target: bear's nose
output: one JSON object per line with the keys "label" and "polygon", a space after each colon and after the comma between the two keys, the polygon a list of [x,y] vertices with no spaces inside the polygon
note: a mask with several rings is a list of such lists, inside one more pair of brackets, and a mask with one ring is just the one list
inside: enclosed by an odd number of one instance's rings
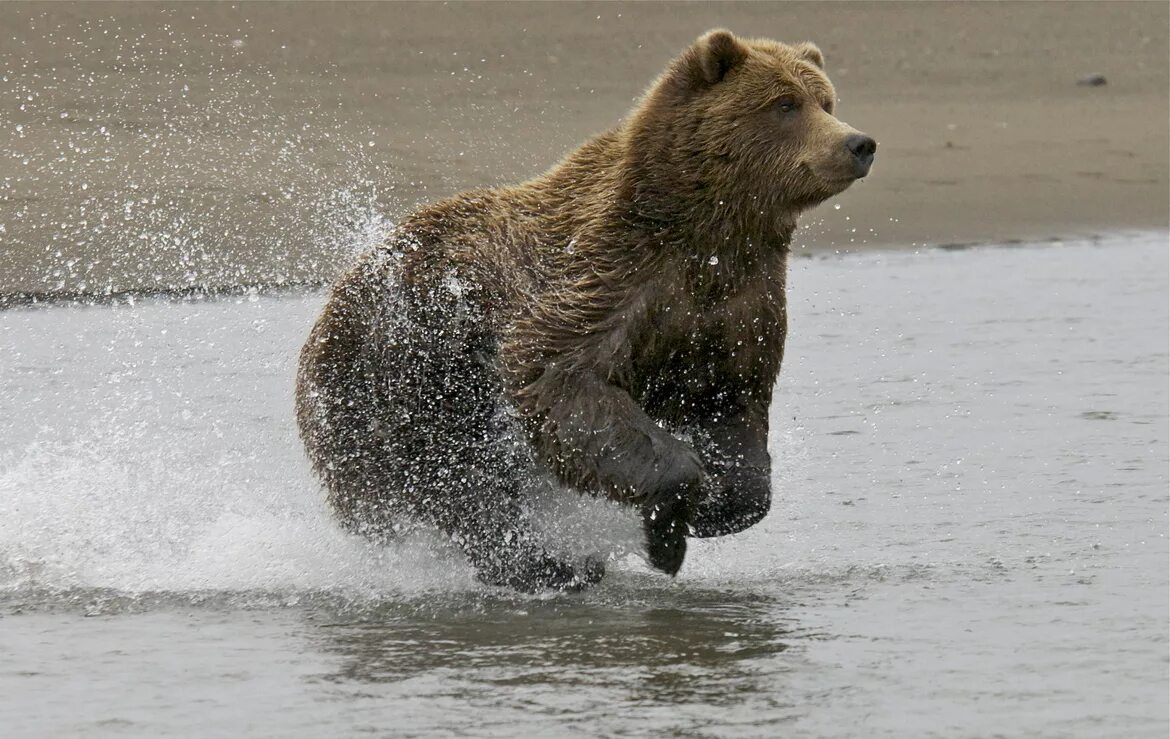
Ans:
{"label": "bear's nose", "polygon": [[852,134],[846,140],[846,145],[854,157],[857,177],[863,177],[868,173],[873,161],[877,146],[876,140],[863,134]]}

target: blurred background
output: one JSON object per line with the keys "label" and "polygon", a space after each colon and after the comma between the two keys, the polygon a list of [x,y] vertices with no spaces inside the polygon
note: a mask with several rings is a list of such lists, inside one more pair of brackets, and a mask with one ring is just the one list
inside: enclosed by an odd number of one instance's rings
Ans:
{"label": "blurred background", "polygon": [[840,96],[839,117],[878,139],[881,147],[873,176],[806,217],[796,248],[815,251],[1087,236],[1127,229],[1168,227],[1168,4],[1164,3],[571,3],[397,4],[7,3],[0,8],[0,292],[11,302],[62,294],[166,291],[325,282],[390,221],[417,205],[464,189],[518,181],[540,172],[588,137],[616,124],[669,60],[706,29],[722,25],[737,33],[819,43]]}

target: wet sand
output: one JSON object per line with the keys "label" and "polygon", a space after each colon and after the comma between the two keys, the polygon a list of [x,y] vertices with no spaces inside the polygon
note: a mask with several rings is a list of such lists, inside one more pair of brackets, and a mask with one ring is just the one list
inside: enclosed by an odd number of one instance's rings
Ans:
{"label": "wet sand", "polygon": [[[470,187],[514,181],[541,171],[584,139],[614,124],[671,57],[709,27],[821,44],[840,95],[839,115],[881,142],[874,174],[847,194],[807,216],[797,246],[807,250],[899,247],[1096,234],[1129,229],[1167,229],[1169,216],[1170,6],[1160,2],[978,4],[339,4],[0,4],[0,293],[108,292],[316,282],[327,279],[380,228],[415,205]],[[1104,87],[1076,84],[1090,74],[1105,75]]]}

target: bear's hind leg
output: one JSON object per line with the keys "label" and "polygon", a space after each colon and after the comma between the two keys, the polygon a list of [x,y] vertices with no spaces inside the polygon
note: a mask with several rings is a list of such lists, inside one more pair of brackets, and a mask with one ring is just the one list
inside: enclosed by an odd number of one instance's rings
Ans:
{"label": "bear's hind leg", "polygon": [[594,558],[586,558],[574,562],[562,555],[553,553],[543,544],[515,495],[511,482],[488,475],[477,475],[463,482],[465,495],[457,496],[458,502],[440,525],[461,548],[477,571],[478,578],[487,584],[531,593],[545,590],[576,591],[598,582],[604,574],[604,563]]}
{"label": "bear's hind leg", "polygon": [[534,471],[530,452],[510,414],[501,406],[503,393],[496,362],[496,335],[473,297],[479,292],[474,282],[443,274],[408,291],[403,314],[389,323],[393,340],[386,339],[383,366],[400,368],[386,385],[402,420],[390,437],[396,446],[393,456],[407,465],[408,500],[421,519],[438,527],[462,548],[483,582],[527,592],[546,590],[578,590],[599,580],[604,571],[598,562],[574,563],[542,545],[525,512],[522,502],[523,483]]}

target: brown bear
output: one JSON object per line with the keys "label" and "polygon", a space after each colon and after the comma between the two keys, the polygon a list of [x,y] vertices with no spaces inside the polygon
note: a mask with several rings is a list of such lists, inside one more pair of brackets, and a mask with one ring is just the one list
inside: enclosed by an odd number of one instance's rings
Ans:
{"label": "brown bear", "polygon": [[687,538],[735,534],[762,519],[771,503],[767,416],[786,336],[786,258],[798,215],[868,174],[877,144],[834,117],[835,94],[817,46],[738,38],[724,29],[703,35],[668,66],[622,124],[586,143],[543,175],[516,186],[462,193],[413,213],[336,283],[300,357],[296,415],[309,456],[345,526],[373,537],[387,536],[408,521],[437,526],[462,548],[485,582],[526,590],[579,588],[602,577],[598,560],[571,561],[539,539],[530,522],[526,496],[542,478],[581,492],[603,495],[641,509],[649,562],[673,575],[683,563]]}

